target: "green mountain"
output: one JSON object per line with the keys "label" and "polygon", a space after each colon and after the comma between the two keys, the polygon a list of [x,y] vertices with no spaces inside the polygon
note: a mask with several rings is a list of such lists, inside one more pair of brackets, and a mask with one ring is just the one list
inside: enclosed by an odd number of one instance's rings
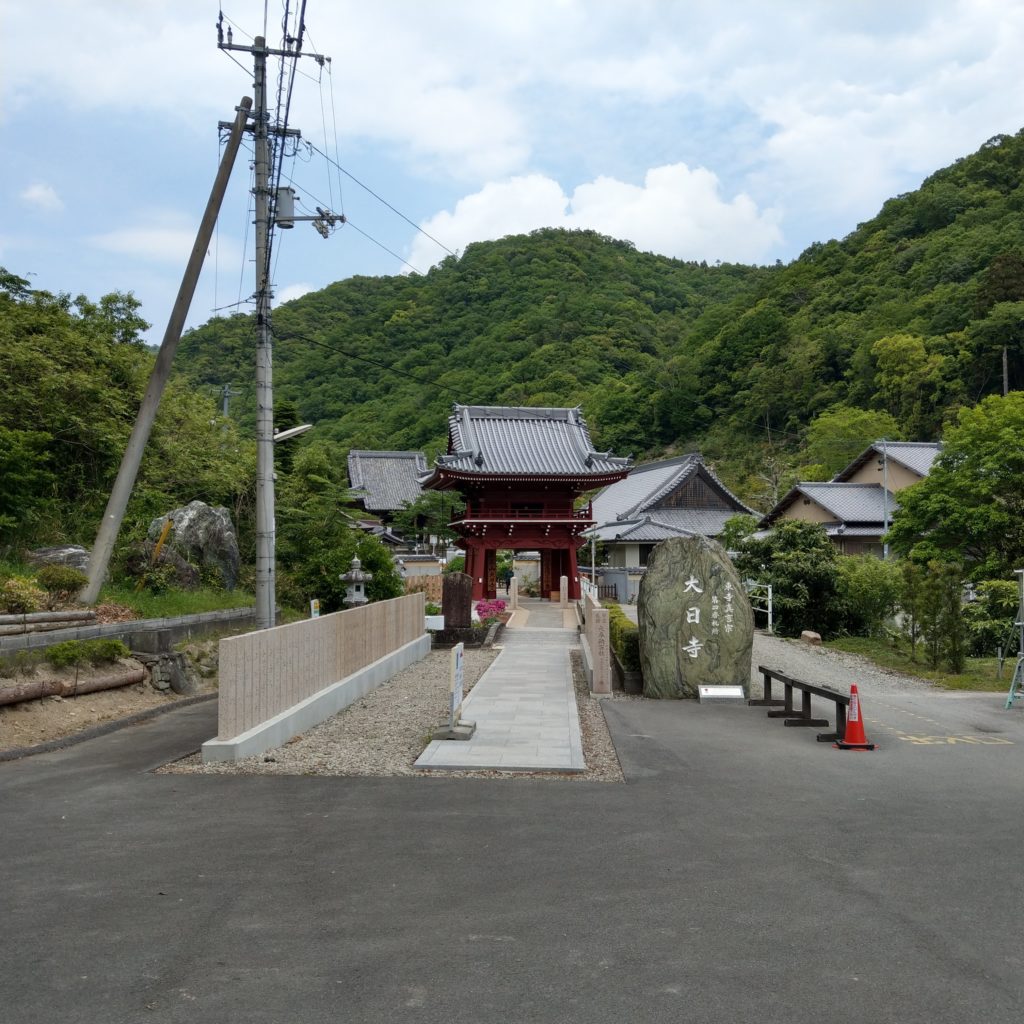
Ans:
{"label": "green mountain", "polygon": [[[549,229],[474,245],[422,276],[348,279],[275,310],[275,393],[320,427],[319,434],[351,447],[439,449],[450,403],[582,405],[600,446],[639,456],[703,446],[733,483],[756,500],[766,458],[790,467],[798,463],[806,429],[819,415],[850,407],[889,413],[907,439],[934,438],[957,408],[1002,389],[1001,352],[1007,344],[1011,385],[1024,384],[1024,132],[992,139],[973,155],[930,176],[917,191],[896,197],[844,239],[813,245],[788,266],[762,267],[687,263],[637,251],[631,244],[593,234]],[[183,339],[178,366],[196,383],[245,382],[252,377],[253,329],[251,316],[212,320]],[[252,417],[251,383],[238,408],[243,420]]]}
{"label": "green mountain", "polygon": [[[700,447],[739,495],[764,508],[798,473],[809,479],[832,470],[876,435],[934,439],[959,408],[1002,391],[1004,354],[1010,388],[1024,388],[1024,137],[1024,133],[991,139],[976,153],[932,175],[916,191],[896,197],[844,239],[813,245],[791,264],[765,267],[687,263],[637,251],[633,245],[588,232],[545,231],[472,245],[422,276],[348,279],[274,310],[277,422],[313,421],[318,429],[292,446],[291,456],[309,446],[441,449],[451,403],[582,405],[599,446],[642,457]],[[26,281],[0,269],[0,545],[43,539],[91,539],[140,399],[153,354],[137,341],[143,322],[130,294],[90,300],[32,291]],[[231,505],[244,526],[251,514],[254,336],[252,316],[214,319],[186,335],[129,516],[136,525],[180,502],[201,498]],[[230,428],[215,416],[215,389],[229,381],[243,393],[233,401]]]}

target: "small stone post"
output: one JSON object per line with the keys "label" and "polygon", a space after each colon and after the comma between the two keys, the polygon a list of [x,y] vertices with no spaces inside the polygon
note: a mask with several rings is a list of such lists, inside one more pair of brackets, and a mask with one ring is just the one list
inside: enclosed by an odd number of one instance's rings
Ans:
{"label": "small stone post", "polygon": [[589,630],[593,665],[593,674],[590,691],[595,694],[610,694],[612,690],[609,613],[607,608],[594,607],[588,602],[587,618],[593,622]]}
{"label": "small stone post", "polygon": [[519,605],[518,592],[518,577],[512,576],[509,582],[508,594],[509,600],[509,608],[514,611],[518,609]]}
{"label": "small stone post", "polygon": [[559,598],[560,608],[564,609],[568,608],[568,577],[564,575],[560,577],[559,588]]}

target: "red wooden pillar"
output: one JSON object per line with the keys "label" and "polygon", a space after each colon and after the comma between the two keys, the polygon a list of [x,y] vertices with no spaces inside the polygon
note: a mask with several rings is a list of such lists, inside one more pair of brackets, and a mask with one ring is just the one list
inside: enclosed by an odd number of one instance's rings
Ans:
{"label": "red wooden pillar", "polygon": [[483,547],[477,542],[470,539],[467,543],[466,556],[466,573],[472,577],[472,596],[475,601],[481,599],[485,596],[484,591],[485,555]]}
{"label": "red wooden pillar", "polygon": [[581,594],[577,556],[577,549],[571,540],[568,552],[567,566],[568,586],[568,596],[570,600],[578,600]]}
{"label": "red wooden pillar", "polygon": [[488,599],[495,599],[497,595],[496,564],[496,557],[497,553],[495,549],[489,548],[483,552],[484,556],[483,587],[485,592],[482,596]]}

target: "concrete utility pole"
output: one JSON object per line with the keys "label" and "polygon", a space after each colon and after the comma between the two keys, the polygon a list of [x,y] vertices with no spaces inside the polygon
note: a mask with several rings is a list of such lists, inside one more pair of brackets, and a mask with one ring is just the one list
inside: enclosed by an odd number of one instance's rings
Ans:
{"label": "concrete utility pole", "polygon": [[212,235],[252,103],[250,98],[244,96],[239,105],[214,183],[150,378],[149,382],[90,556],[88,582],[79,597],[83,603],[92,604],[97,600],[151,430],[171,368],[173,359]]}
{"label": "concrete utility pole", "polygon": [[222,386],[220,394],[222,401],[222,415],[226,420],[229,415],[229,404],[230,398],[240,396],[242,392],[232,388],[231,384],[227,383]]}
{"label": "concrete utility pole", "polygon": [[[280,136],[282,146],[286,137],[299,138],[299,132],[286,126],[271,128],[267,108],[267,57],[272,56],[297,60],[302,54],[302,26],[296,39],[287,37],[285,50],[268,48],[264,37],[256,36],[251,47],[234,44],[229,29],[226,42],[218,21],[218,49],[251,52],[254,63],[254,178],[256,291],[254,296],[257,333],[256,357],[257,453],[256,536],[256,628],[272,628],[276,621],[276,549],[272,353],[270,269],[268,255],[273,231],[270,135]],[[282,227],[292,228],[295,221],[311,221],[325,238],[337,222],[344,222],[344,216],[318,209],[318,216],[293,216],[290,208],[280,221]],[[291,189],[279,189],[275,201],[285,192],[289,207],[292,195]],[[310,53],[321,64],[330,59]]]}
{"label": "concrete utility pole", "polygon": [[[887,448],[887,439],[883,438],[882,443],[883,499],[883,538],[889,531],[888,483]],[[887,542],[883,542],[883,560],[887,560],[889,555],[889,546]]]}
{"label": "concrete utility pole", "polygon": [[257,455],[256,544],[256,625],[258,629],[271,628],[276,622],[275,554],[276,550],[275,520],[272,361],[268,245],[270,231],[269,214],[269,146],[266,104],[266,49],[264,37],[257,36],[252,49],[254,60],[255,132],[255,232],[257,349],[256,354]]}

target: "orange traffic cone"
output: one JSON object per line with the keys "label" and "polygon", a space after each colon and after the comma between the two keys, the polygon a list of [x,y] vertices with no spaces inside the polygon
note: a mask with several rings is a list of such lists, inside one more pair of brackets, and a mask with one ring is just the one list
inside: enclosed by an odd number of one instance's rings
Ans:
{"label": "orange traffic cone", "polygon": [[847,711],[845,734],[833,744],[834,748],[845,750],[863,750],[868,751],[877,749],[875,745],[867,742],[861,714],[861,709],[857,684],[851,684],[850,702]]}

